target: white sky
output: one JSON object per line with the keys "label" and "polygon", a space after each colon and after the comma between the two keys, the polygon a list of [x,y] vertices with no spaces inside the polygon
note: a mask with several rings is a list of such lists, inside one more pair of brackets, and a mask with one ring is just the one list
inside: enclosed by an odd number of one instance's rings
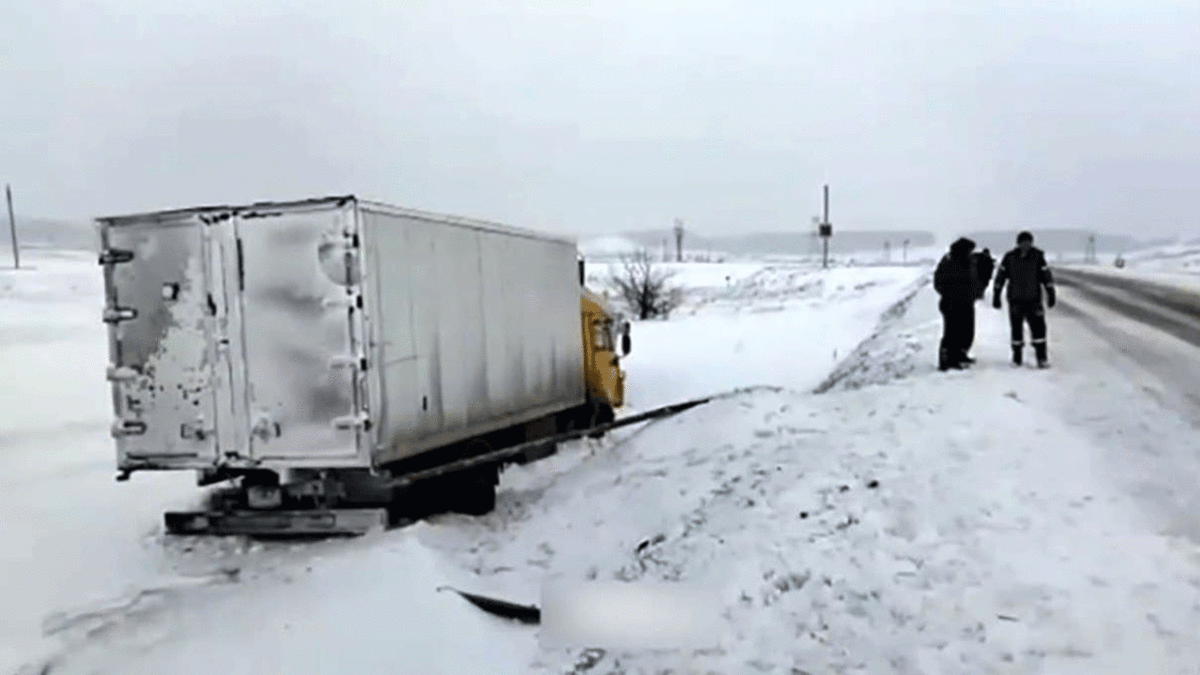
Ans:
{"label": "white sky", "polygon": [[1200,231],[1200,3],[1191,0],[980,2],[889,2],[882,0],[608,0],[602,1],[414,0],[242,0],[220,4],[195,0],[8,0],[0,27],[0,181],[12,182],[19,212],[41,216],[82,217],[187,205],[295,198],[349,192],[400,204],[579,234],[668,226],[676,215],[709,234],[806,228],[820,207],[820,183],[833,184],[832,221],[842,229],[916,227],[947,235],[974,228],[1083,226],[1144,236]]}

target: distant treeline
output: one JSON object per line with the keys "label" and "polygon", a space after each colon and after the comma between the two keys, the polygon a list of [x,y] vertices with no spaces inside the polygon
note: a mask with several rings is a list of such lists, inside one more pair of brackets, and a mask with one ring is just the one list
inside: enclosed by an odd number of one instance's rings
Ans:
{"label": "distant treeline", "polygon": [[[1029,230],[1034,234],[1036,246],[1047,252],[1082,252],[1087,250],[1089,236],[1093,234],[1085,230],[1073,229],[1037,229],[1030,226]],[[1095,248],[1098,253],[1118,253],[1173,243],[1174,238],[1141,240],[1127,235],[1117,235],[1095,234]],[[990,247],[993,251],[1010,249],[1015,246],[1015,238],[1020,230],[1014,229],[1010,231],[987,231],[968,233],[964,235],[973,240],[981,247]]]}
{"label": "distant treeline", "polygon": [[[708,236],[687,232],[684,241],[684,249],[692,252],[711,251],[737,256],[786,255],[809,255],[821,252],[821,240],[807,232],[766,232],[719,236]],[[97,235],[92,222],[17,217],[18,233],[23,247],[93,250],[98,246]],[[931,232],[914,230],[835,230],[829,244],[831,253],[840,254],[883,251],[886,244],[898,253],[907,239],[910,248],[925,248],[936,245],[947,246],[954,236],[942,241]],[[1036,245],[1050,253],[1086,251],[1089,232],[1081,229],[1047,229],[1029,228],[1035,235]],[[1096,234],[1096,252],[1117,253],[1170,244],[1174,239],[1139,239],[1126,235]],[[1017,229],[963,233],[981,246],[1001,252],[1014,246]],[[670,230],[629,232],[619,235],[657,253],[665,243],[673,253],[675,245],[674,235]],[[8,237],[5,231],[0,242],[7,245]]]}
{"label": "distant treeline", "polygon": [[[685,233],[684,249],[695,252],[708,249],[735,256],[779,255],[798,256],[820,253],[822,249],[822,241],[817,237],[805,232],[763,232],[740,235],[707,236]],[[899,230],[889,231],[861,231],[836,231],[830,242],[830,252],[837,254],[870,251],[882,251],[886,245],[899,252],[907,239],[910,248],[930,247],[936,243],[934,235],[928,232]],[[674,233],[667,231],[643,231],[627,233],[620,235],[653,251],[660,251],[665,241],[672,252],[675,248]]]}
{"label": "distant treeline", "polygon": [[[48,248],[78,250],[94,250],[98,248],[98,235],[91,221],[75,221],[38,218],[23,218],[17,215],[16,222],[19,242],[22,248]],[[7,248],[9,240],[7,216],[5,214],[0,232],[0,246]]]}
{"label": "distant treeline", "polygon": [[[833,254],[882,252],[886,246],[898,253],[907,239],[909,248],[925,248],[933,246],[947,246],[956,236],[965,236],[975,241],[979,247],[987,247],[995,251],[1006,251],[1014,246],[1018,229],[962,233],[941,241],[932,232],[911,230],[835,230],[829,246]],[[771,232],[723,236],[706,236],[685,232],[684,249],[694,252],[708,250],[738,256],[785,255],[809,255],[821,252],[821,240],[808,232]],[[1091,232],[1079,229],[1031,229],[1039,247],[1051,253],[1085,251]],[[1095,244],[1097,253],[1122,252],[1172,243],[1174,238],[1141,240],[1125,235],[1096,234]],[[656,252],[667,246],[673,253],[675,246],[674,234],[666,230],[623,233],[621,236]]]}

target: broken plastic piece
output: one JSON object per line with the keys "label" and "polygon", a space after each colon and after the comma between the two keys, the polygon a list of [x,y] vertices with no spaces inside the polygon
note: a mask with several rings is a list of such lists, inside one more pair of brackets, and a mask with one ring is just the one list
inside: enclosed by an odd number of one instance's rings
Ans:
{"label": "broken plastic piece", "polygon": [[449,590],[453,591],[480,609],[494,615],[519,621],[523,623],[536,625],[540,623],[541,612],[537,606],[529,605],[522,605],[502,600],[465,592],[446,586],[437,589],[438,591]]}

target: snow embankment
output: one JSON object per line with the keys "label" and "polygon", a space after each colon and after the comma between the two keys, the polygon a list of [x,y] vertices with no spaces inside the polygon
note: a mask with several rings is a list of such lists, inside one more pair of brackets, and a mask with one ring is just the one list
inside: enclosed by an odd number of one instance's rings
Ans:
{"label": "snow embankment", "polygon": [[[963,673],[1194,673],[1200,641],[1200,551],[1185,538],[1159,535],[1127,492],[1116,487],[1077,408],[1134,410],[1137,383],[1104,373],[1105,361],[1054,347],[1058,326],[1051,316],[1052,356],[1064,354],[1054,371],[1009,368],[1004,314],[980,307],[975,369],[941,374],[933,370],[939,320],[925,270],[876,268],[817,270],[765,265],[731,282],[712,274],[675,319],[635,325],[634,357],[627,361],[634,407],[759,384],[676,417],[569,446],[558,456],[504,472],[496,511],[482,518],[442,516],[415,527],[234,573],[160,593],[161,602],[103,612],[101,621],[81,620],[50,673],[208,673],[219,650],[221,671],[518,673],[625,674],[656,673]],[[672,652],[539,648],[538,632],[478,614],[455,596],[433,592],[442,584],[533,603],[546,581],[694,582],[720,603],[720,638],[708,649]],[[1140,425],[1163,423],[1138,408],[1108,450],[1127,450]],[[1101,378],[1102,388],[1075,386]]]}
{"label": "snow embankment", "polygon": [[418,541],[427,525],[419,525],[389,537],[371,537],[348,544],[327,558],[310,557],[304,562],[255,579],[230,575],[154,589],[120,604],[69,617],[60,628],[69,650],[42,663],[54,675],[105,673],[128,675],[211,673],[216,662],[224,675],[359,673],[523,673],[535,650],[525,630],[481,613],[455,594],[439,591],[457,575],[445,573],[440,560]]}
{"label": "snow embankment", "polygon": [[[730,281],[727,287],[694,285],[689,303],[676,312],[672,320],[639,322],[633,329],[634,350],[625,362],[630,373],[628,396],[631,407],[648,408],[701,395],[750,386],[768,385],[800,390],[812,389],[876,327],[883,312],[924,282],[928,270],[912,267],[842,267],[823,271],[809,267],[769,265]],[[679,281],[688,288],[689,277],[681,275]]]}
{"label": "snow embankment", "polygon": [[1121,269],[1091,265],[1070,265],[1059,268],[1069,273],[1073,272],[1083,275],[1091,275],[1109,280],[1134,282],[1142,285],[1157,286],[1174,291],[1181,291],[1192,294],[1200,294],[1200,275],[1195,275],[1181,271],[1149,271],[1139,268],[1132,269],[1126,268]]}
{"label": "snow embankment", "polygon": [[[408,670],[416,662],[429,672],[526,672],[562,659],[593,658],[594,654],[539,650],[536,634],[481,615],[451,594],[431,595],[446,580],[470,591],[493,593],[521,602],[536,602],[543,582],[550,576],[586,580],[589,569],[608,578],[633,564],[626,556],[651,529],[650,536],[691,513],[704,519],[712,497],[702,480],[690,489],[689,459],[711,469],[723,463],[726,453],[748,458],[769,440],[738,417],[746,406],[758,409],[756,395],[725,397],[700,416],[612,435],[602,442],[573,443],[560,455],[504,474],[496,512],[482,519],[448,516],[355,545],[296,555],[220,556],[200,545],[190,571],[196,581],[177,582],[123,568],[132,591],[97,607],[87,599],[100,597],[109,584],[95,584],[73,604],[57,593],[57,631],[46,645],[59,644],[52,672],[190,673],[208,671],[209,661],[193,657],[221,647],[223,671],[237,672],[279,664],[281,640],[296,650],[288,670],[296,674],[327,672],[329,665],[306,646],[339,647],[339,666],[354,662],[361,672]],[[631,382],[647,383],[634,394],[644,406],[656,397],[704,395],[743,385],[735,366],[745,353],[705,336],[721,325],[727,332],[744,316],[742,337],[756,347],[799,362],[819,354],[823,364],[838,344],[854,345],[853,326],[827,332],[838,340],[812,348],[796,347],[790,335],[831,321],[851,320],[873,325],[880,309],[895,301],[915,276],[913,270],[875,269],[855,274],[776,267],[771,270],[699,266],[680,269],[681,282],[715,293],[697,296],[677,321],[639,323],[634,349],[666,355],[672,345],[688,344],[701,362],[678,364],[710,375],[691,381],[654,379],[652,361],[629,362]],[[103,551],[146,548],[145,565],[178,566],[183,552],[111,527],[96,529],[96,538],[72,531],[77,540]],[[797,389],[811,388],[829,366],[817,364],[807,369],[771,374],[761,369],[761,379]],[[714,518],[728,528],[738,519],[736,490],[711,502],[711,507],[729,512]],[[83,494],[109,520],[122,523],[132,512]],[[696,445],[685,453],[655,436],[681,429]],[[709,479],[720,493],[726,481],[735,486],[746,466],[737,464]],[[754,316],[790,316],[791,320],[767,327]],[[421,562],[427,550],[437,551],[440,564],[432,567]],[[661,490],[682,480],[678,501]],[[785,332],[776,341],[757,334],[767,329]],[[167,500],[151,498],[145,504],[157,512]],[[675,326],[675,331],[653,332],[649,326]],[[13,606],[13,619],[32,617]],[[735,664],[755,649],[744,646]],[[628,489],[612,485],[626,475]],[[786,436],[812,433],[798,427]],[[54,577],[68,573],[51,567]]]}
{"label": "snow embankment", "polygon": [[1128,268],[1149,272],[1179,273],[1196,274],[1200,273],[1200,243],[1194,241],[1190,242],[1128,252],[1123,256]]}
{"label": "snow embankment", "polygon": [[[542,654],[537,672],[606,673],[713,672],[836,673],[1196,673],[1200,640],[1200,548],[1184,537],[1161,534],[1103,458],[1128,453],[1138,434],[1098,437],[1078,408],[1125,411],[1126,421],[1104,420],[1129,430],[1166,422],[1153,408],[1136,408],[1137,384],[1070,350],[1057,370],[1012,369],[1007,363],[1007,327],[1003,313],[980,307],[976,369],[947,374],[934,371],[937,330],[936,297],[926,284],[895,306],[882,329],[851,356],[818,396],[779,389],[742,393],[646,428],[591,452],[577,465],[560,459],[507,474],[500,511],[485,519],[424,531],[424,541],[480,576],[480,586],[528,598],[546,575],[575,580],[681,581],[708,584],[724,607],[722,639],[713,649],[665,654],[597,649]],[[872,362],[890,359],[905,363],[888,368]],[[1085,389],[1099,376],[1105,387]]]}

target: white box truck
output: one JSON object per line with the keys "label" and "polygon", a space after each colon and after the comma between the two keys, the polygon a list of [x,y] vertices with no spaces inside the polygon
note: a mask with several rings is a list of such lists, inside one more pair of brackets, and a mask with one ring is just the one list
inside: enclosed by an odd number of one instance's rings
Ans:
{"label": "white box truck", "polygon": [[[628,325],[583,287],[582,263],[571,240],[481,221],[422,212],[344,196],[291,202],[193,208],[98,219],[109,331],[114,422],[119,480],[142,470],[196,470],[202,485],[233,480],[238,488],[220,510],[168,515],[170,531],[294,530],[361,530],[383,517],[377,507],[396,498],[392,486],[377,490],[379,480],[440,467],[570,431],[611,423],[624,398],[624,375],[619,368],[618,344],[629,350]],[[474,513],[488,511],[494,503],[497,463],[469,463],[451,482],[437,483],[437,492],[450,494],[451,507]]]}

